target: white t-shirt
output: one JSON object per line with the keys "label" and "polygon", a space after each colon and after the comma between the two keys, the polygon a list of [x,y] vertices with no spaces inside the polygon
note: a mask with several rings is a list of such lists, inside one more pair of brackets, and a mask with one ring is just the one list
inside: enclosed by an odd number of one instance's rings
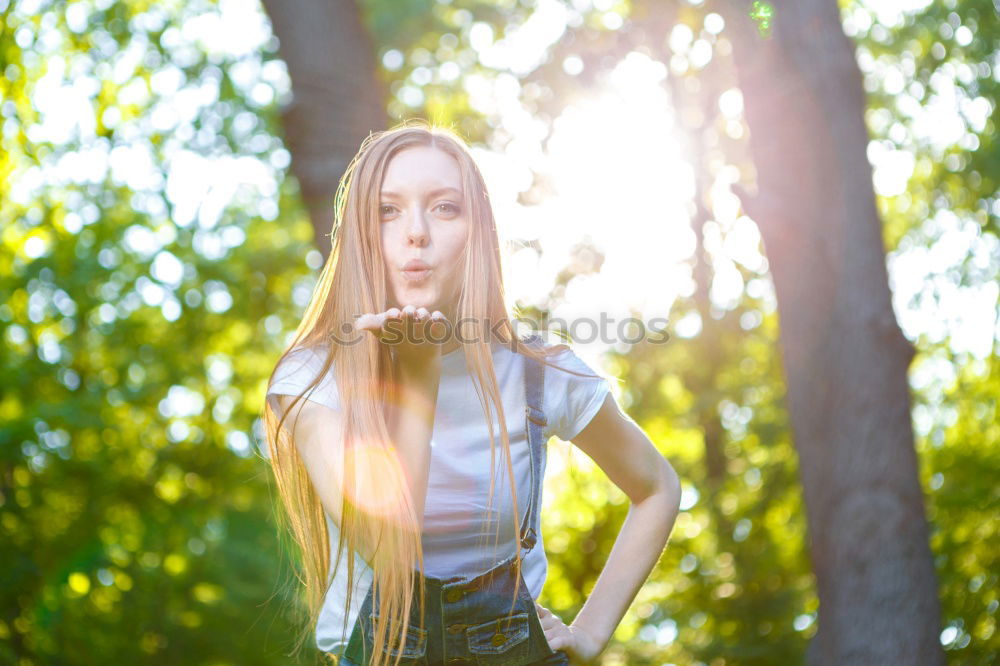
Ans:
{"label": "white t-shirt", "polygon": [[[497,470],[490,522],[484,519],[489,499],[490,441],[482,408],[467,367],[463,348],[442,355],[441,377],[431,440],[431,455],[422,540],[426,574],[440,578],[481,573],[515,552],[515,528],[512,522],[513,506],[497,421],[494,425]],[[570,441],[592,420],[610,389],[607,379],[580,376],[545,366],[544,409],[548,424],[543,430],[543,441],[553,436]],[[503,345],[493,345],[494,368],[504,404],[518,496],[518,527],[526,512],[530,493],[530,462],[525,429],[525,401],[523,359]],[[342,653],[372,581],[372,570],[355,550],[354,581],[348,581],[346,544],[341,562],[327,592],[316,630],[317,647],[324,652]],[[327,350],[300,347],[287,356],[279,366],[267,393],[276,414],[282,414],[274,394],[298,395],[318,375]],[[533,599],[539,596],[548,570],[541,533],[534,547],[523,556],[522,573]],[[329,372],[307,398],[336,410],[340,407],[332,364]],[[587,374],[598,374],[569,348],[546,358],[552,364]],[[331,572],[340,534],[337,525],[325,514],[330,535]],[[346,609],[347,588],[354,582],[351,609]],[[498,551],[492,548],[498,517],[500,530]],[[341,629],[347,613],[347,636]],[[489,546],[477,549],[479,542]]]}

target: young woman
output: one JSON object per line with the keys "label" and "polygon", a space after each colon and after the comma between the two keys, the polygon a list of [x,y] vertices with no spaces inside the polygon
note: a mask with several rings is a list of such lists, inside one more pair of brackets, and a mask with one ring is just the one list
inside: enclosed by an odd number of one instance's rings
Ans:
{"label": "young woman", "polygon": [[[451,131],[416,120],[368,137],[348,167],[336,195],[332,251],[296,334],[270,376],[264,418],[271,462],[290,527],[301,553],[309,612],[308,625],[320,650],[341,664],[591,664],[603,649],[663,550],[679,508],[680,487],[677,475],[637,425],[619,410],[606,382],[564,345],[548,345],[538,335],[519,338],[505,309],[498,238],[485,184],[464,142]],[[570,625],[537,603],[547,569],[539,518],[546,441],[553,435],[572,442],[592,457],[631,500],[630,511],[606,565],[585,605]]]}

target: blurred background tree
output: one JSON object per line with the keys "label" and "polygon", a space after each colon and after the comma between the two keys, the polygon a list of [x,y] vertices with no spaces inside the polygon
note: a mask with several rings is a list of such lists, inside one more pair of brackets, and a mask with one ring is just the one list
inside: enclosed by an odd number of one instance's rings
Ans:
{"label": "blurred background tree", "polygon": [[[618,398],[676,467],[685,483],[683,508],[669,546],[604,656],[607,664],[802,664],[817,627],[818,600],[780,354],[774,285],[752,210],[740,211],[740,185],[756,173],[726,8],[706,2],[411,0],[332,4],[356,23],[314,21],[315,49],[277,40],[283,24],[271,3],[232,2],[2,1],[0,165],[0,456],[1,663],[284,663],[296,626],[288,610],[297,593],[285,543],[279,541],[256,422],[266,377],[304,305],[329,244],[323,215],[344,164],[368,131],[413,115],[453,125],[477,146],[509,251],[505,268],[513,306],[559,316],[617,309],[618,316],[670,316],[670,343],[595,347],[593,359],[622,380]],[[866,94],[864,117],[896,317],[917,353],[909,369],[913,424],[944,622],[938,640],[953,664],[996,663],[999,440],[996,355],[998,276],[995,123],[997,14],[988,1],[840,2],[843,29],[853,40]],[[541,601],[568,621],[578,610],[601,568],[629,505],[589,460],[553,441],[544,517],[550,575]],[[346,27],[355,57],[338,82],[314,77],[316,101],[290,105],[297,61],[324,72],[336,27]],[[774,6],[743,2],[762,34],[771,28]],[[297,148],[317,132],[325,139],[301,160]]]}

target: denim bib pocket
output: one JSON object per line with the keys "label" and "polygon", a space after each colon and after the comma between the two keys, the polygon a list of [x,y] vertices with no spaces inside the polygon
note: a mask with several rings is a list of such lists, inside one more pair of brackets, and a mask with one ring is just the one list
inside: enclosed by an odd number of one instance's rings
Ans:
{"label": "denim bib pocket", "polygon": [[[412,624],[407,624],[405,640],[402,651],[389,649],[388,646],[384,646],[388,654],[394,657],[400,654],[403,659],[421,659],[426,656],[427,638],[428,634],[426,630]],[[373,623],[379,617],[377,613],[373,613],[372,618]]]}
{"label": "denim bib pocket", "polygon": [[[488,656],[493,655],[500,655],[504,658],[510,657],[515,658],[523,651],[530,646],[528,642],[529,632],[529,614],[525,612],[502,617],[483,623],[471,626],[466,629],[469,651],[474,655]],[[501,663],[490,659],[488,663]]]}

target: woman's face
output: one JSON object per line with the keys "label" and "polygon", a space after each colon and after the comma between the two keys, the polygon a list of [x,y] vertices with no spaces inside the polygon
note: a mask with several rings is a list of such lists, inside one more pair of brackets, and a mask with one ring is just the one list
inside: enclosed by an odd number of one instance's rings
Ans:
{"label": "woman's face", "polygon": [[[393,156],[384,175],[379,203],[381,226],[381,244],[390,291],[391,306],[402,307],[409,305],[440,311],[449,317],[453,317],[454,304],[458,294],[460,263],[467,239],[469,220],[464,204],[459,166],[450,155],[438,149],[420,146],[405,149]],[[414,262],[422,262],[421,266],[413,266]]]}

